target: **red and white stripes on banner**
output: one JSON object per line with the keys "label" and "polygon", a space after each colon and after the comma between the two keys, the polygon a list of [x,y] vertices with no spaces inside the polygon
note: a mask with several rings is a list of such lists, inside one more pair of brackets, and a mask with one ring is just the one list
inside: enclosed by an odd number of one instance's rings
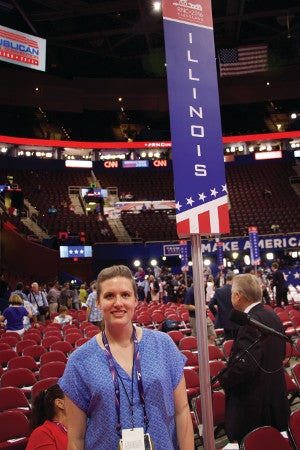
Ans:
{"label": "red and white stripes on banner", "polygon": [[220,233],[220,229],[229,229],[228,202],[227,195],[190,209],[176,215],[177,227],[177,231],[180,236],[188,236],[191,234],[209,234]]}

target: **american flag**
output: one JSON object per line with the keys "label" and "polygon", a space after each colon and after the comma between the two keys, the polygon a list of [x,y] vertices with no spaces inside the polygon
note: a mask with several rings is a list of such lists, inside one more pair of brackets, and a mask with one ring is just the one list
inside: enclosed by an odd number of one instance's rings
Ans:
{"label": "american flag", "polygon": [[258,44],[254,45],[243,46],[236,48],[232,48],[222,49],[218,51],[219,61],[220,76],[224,77],[249,74],[254,73],[268,71],[268,49],[267,44]]}

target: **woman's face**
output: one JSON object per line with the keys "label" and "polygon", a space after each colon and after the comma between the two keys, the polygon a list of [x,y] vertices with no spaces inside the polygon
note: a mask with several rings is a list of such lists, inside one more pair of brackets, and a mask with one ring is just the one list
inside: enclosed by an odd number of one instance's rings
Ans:
{"label": "woman's face", "polygon": [[132,283],[129,279],[122,277],[115,277],[101,283],[101,292],[98,301],[98,305],[103,313],[103,318],[107,325],[124,325],[131,322],[136,307],[138,302],[137,298],[135,296]]}

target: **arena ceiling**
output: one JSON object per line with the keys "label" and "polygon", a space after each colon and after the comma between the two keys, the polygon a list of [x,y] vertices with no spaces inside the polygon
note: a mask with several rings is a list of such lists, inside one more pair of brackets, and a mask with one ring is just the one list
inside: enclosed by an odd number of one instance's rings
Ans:
{"label": "arena ceiling", "polygon": [[[166,87],[165,75],[164,42],[163,25],[161,12],[154,12],[152,1],[148,0],[0,0],[0,24],[4,26],[47,39],[46,75],[58,80],[97,79],[114,80],[116,86],[127,86],[130,79],[140,80],[137,88],[136,103],[131,109],[141,110],[146,101],[142,94],[147,91],[147,83],[156,81],[156,85]],[[222,121],[238,121],[241,115],[235,105],[244,105],[243,108],[254,115],[261,114],[268,130],[275,131],[280,120],[286,130],[296,125],[290,121],[290,112],[299,110],[300,88],[299,78],[300,72],[300,0],[212,0],[216,56],[219,49],[255,43],[267,43],[269,50],[269,71],[261,74],[219,79],[220,100],[223,110]],[[28,76],[28,71],[0,61],[0,73],[22,71]],[[25,105],[27,100],[22,102],[22,94],[18,93],[18,102]],[[158,110],[167,109],[167,101],[163,105],[159,105]],[[99,102],[99,109],[103,110],[106,101]],[[5,104],[5,97],[0,97],[0,104]],[[232,133],[236,128],[232,123]]]}

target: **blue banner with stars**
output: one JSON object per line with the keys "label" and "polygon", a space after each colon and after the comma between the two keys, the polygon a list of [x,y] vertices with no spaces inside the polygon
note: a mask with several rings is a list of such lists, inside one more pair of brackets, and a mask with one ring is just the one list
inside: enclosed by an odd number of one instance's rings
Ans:
{"label": "blue banner with stars", "polygon": [[211,1],[202,1],[190,3],[184,0],[163,0],[163,8],[165,40],[172,146],[174,180],[175,186],[177,231],[179,238],[188,237],[192,234],[220,234],[229,232],[228,202],[225,175],[219,102],[211,6]]}

